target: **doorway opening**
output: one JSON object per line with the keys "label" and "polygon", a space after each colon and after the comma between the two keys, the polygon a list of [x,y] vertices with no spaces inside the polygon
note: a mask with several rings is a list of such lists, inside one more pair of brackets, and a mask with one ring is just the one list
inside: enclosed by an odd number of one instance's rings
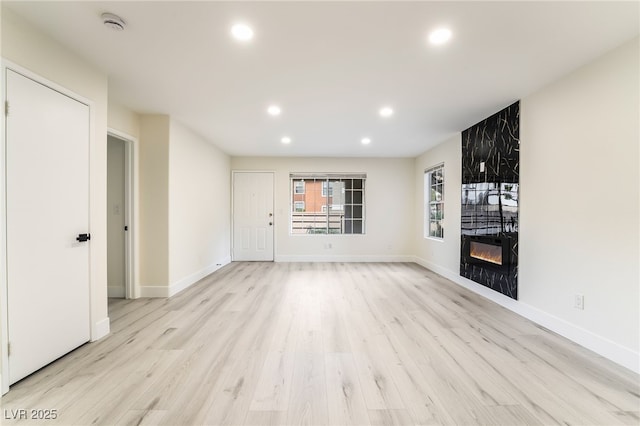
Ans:
{"label": "doorway opening", "polygon": [[109,130],[107,137],[107,272],[108,298],[126,299],[137,298],[134,285],[133,258],[133,167],[134,139],[128,136],[115,131]]}

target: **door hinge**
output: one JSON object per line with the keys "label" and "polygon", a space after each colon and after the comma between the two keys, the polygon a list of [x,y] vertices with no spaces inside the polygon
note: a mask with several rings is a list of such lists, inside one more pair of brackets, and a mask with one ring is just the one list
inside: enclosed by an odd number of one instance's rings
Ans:
{"label": "door hinge", "polygon": [[7,351],[9,357],[11,354],[11,344],[10,341],[7,345]]}
{"label": "door hinge", "polygon": [[7,100],[5,100],[5,116],[8,116],[9,114],[9,101]]}

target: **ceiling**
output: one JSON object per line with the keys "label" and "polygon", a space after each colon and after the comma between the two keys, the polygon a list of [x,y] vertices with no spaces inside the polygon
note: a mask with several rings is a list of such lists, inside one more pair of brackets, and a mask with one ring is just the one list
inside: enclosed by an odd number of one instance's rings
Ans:
{"label": "ceiling", "polygon": [[[233,156],[311,156],[412,157],[638,35],[639,31],[639,2],[397,2],[193,2],[147,1],[17,2],[3,1],[1,6],[8,7],[109,75],[109,98],[140,113],[168,114]],[[256,33],[252,41],[241,44],[230,36],[230,27],[239,20],[251,25]],[[446,45],[433,46],[426,40],[430,31],[446,25],[454,34]],[[105,28],[100,17],[103,12],[116,13],[128,23],[125,31],[118,32]],[[280,117],[269,116],[265,111],[272,102],[283,108]],[[394,109],[394,115],[383,120],[377,110],[387,105]],[[293,139],[287,146],[279,142],[284,135]],[[366,146],[359,141],[366,136],[372,141]]]}

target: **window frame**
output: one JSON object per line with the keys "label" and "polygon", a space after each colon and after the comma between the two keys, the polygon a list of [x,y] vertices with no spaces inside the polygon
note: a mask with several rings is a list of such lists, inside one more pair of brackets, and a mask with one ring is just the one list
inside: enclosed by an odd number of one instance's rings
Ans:
{"label": "window frame", "polygon": [[[290,173],[290,192],[289,235],[293,236],[308,235],[317,235],[326,236],[330,235],[345,236],[366,235],[366,173]],[[295,193],[295,182],[304,181],[306,190],[304,196],[312,197],[310,207],[311,211],[305,213],[319,216],[309,222],[305,232],[305,218],[298,215],[296,220],[296,212],[294,208],[296,202],[302,201],[298,197],[303,194]],[[339,182],[343,190],[336,196],[334,182]],[[320,188],[309,186],[310,181],[319,183]],[[341,212],[333,209],[334,204],[342,207]],[[350,195],[350,203],[344,200]]]}
{"label": "window frame", "polygon": [[321,191],[321,196],[324,198],[332,198],[333,196],[333,189],[330,185],[330,181],[329,179],[327,180],[322,182]]}
{"label": "window frame", "polygon": [[[444,241],[445,207],[445,187],[446,183],[445,174],[445,164],[441,163],[424,170],[424,238],[439,241]],[[439,183],[433,184],[432,177],[434,174],[439,175],[441,179]],[[440,217],[432,218],[431,212],[435,206],[435,211],[440,213]],[[441,195],[439,199],[432,200],[432,190]],[[436,224],[436,229],[439,229],[439,232],[432,232],[432,224]],[[439,186],[440,191],[437,190]]]}
{"label": "window frame", "polygon": [[[304,195],[306,192],[306,184],[304,180],[296,180],[294,184],[294,194],[297,195]],[[296,184],[301,183],[301,192],[298,192],[298,188]]]}

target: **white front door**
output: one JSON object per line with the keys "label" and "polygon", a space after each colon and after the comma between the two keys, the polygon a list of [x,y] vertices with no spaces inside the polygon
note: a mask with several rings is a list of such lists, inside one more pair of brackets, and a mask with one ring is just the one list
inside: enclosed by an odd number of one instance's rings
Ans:
{"label": "white front door", "polygon": [[90,340],[89,255],[89,241],[80,242],[79,234],[89,234],[89,152],[90,112],[88,106],[63,94],[7,68],[6,79],[6,92],[9,108],[6,124],[6,189],[8,338],[10,346],[9,365],[9,382],[14,383],[86,342]]}
{"label": "white front door", "polygon": [[274,261],[274,249],[273,245],[274,231],[273,201],[274,191],[274,174],[270,172],[234,172],[233,177],[233,261]]}

